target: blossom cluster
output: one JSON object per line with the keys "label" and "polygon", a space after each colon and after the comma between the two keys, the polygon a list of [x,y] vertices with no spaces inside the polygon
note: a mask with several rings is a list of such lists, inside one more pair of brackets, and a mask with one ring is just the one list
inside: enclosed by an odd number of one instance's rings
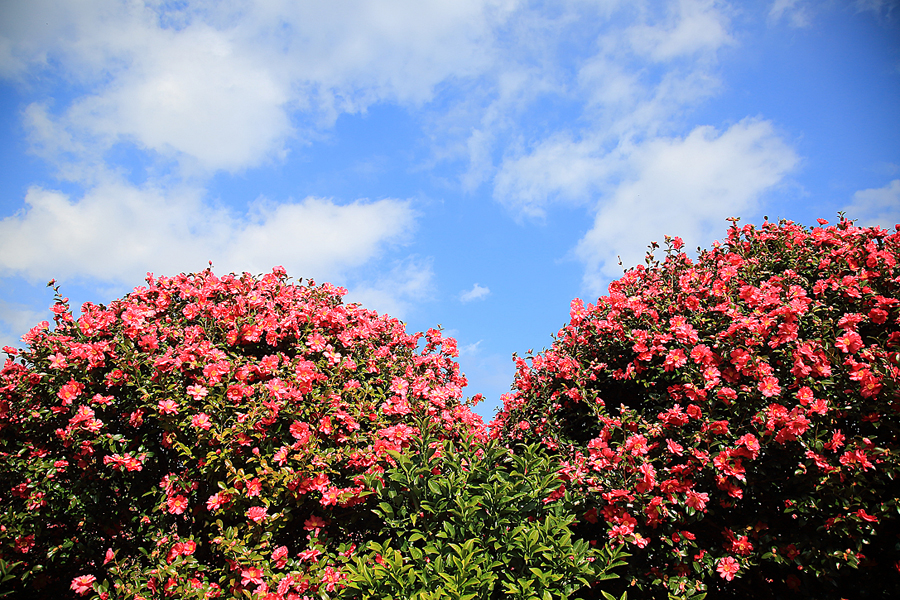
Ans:
{"label": "blossom cluster", "polygon": [[268,274],[217,277],[209,270],[197,274],[147,278],[147,284],[107,306],[85,303],[77,318],[57,289],[54,328],[44,321],[24,335],[25,350],[4,348],[9,357],[0,373],[0,558],[12,570],[14,591],[29,590],[31,597],[92,594],[96,597],[195,598],[251,596],[270,600],[311,596],[341,588],[342,570],[373,518],[357,508],[371,492],[365,477],[381,473],[420,433],[415,423],[424,423],[447,439],[485,438],[484,426],[461,395],[466,382],[455,361],[456,342],[436,329],[409,335],[400,321],[341,301],[345,290],[326,284],[291,282],[281,267]]}
{"label": "blossom cluster", "polygon": [[788,221],[741,227],[734,221],[726,240],[690,259],[679,238],[668,238],[663,261],[648,253],[646,264],[628,270],[595,305],[573,300],[569,322],[558,334],[551,348],[526,359],[518,358],[514,387],[492,425],[492,435],[514,446],[535,442],[566,460],[559,474],[569,491],[583,498],[584,514],[578,535],[629,544],[629,593],[691,595],[718,590],[737,595],[758,585],[806,591],[816,597],[857,596],[863,590],[900,589],[900,566],[897,479],[900,474],[900,266],[900,233],[857,226],[842,217],[839,223],[807,229]]}

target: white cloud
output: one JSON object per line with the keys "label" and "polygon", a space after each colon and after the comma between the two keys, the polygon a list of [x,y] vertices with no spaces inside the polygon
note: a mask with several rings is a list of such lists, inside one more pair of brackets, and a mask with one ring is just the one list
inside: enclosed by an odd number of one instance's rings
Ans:
{"label": "white cloud", "polygon": [[390,271],[374,278],[362,282],[352,287],[345,299],[346,302],[359,302],[363,307],[404,320],[412,310],[415,303],[426,300],[432,296],[434,289],[434,275],[431,259],[412,256],[394,264]]}
{"label": "white cloud", "polygon": [[[416,108],[436,142],[435,161],[459,159],[468,165],[460,180],[466,192],[492,181],[494,197],[518,215],[541,217],[552,202],[582,203],[596,209],[598,221],[577,247],[592,286],[634,239],[642,249],[661,224],[696,233],[732,210],[744,210],[795,165],[796,157],[764,121],[744,121],[721,134],[704,126],[683,137],[687,114],[718,90],[717,52],[733,43],[729,4],[712,0],[567,2],[549,8],[513,0],[399,1],[344,0],[322,3],[287,0],[197,0],[183,3],[33,0],[27,3],[5,3],[0,14],[0,74],[26,87],[41,77],[64,76],[80,94],[73,99],[41,97],[24,111],[33,149],[88,191],[77,201],[43,187],[30,190],[24,211],[0,221],[0,269],[40,277],[48,273],[131,280],[149,267],[162,273],[199,268],[211,257],[218,268],[263,271],[280,262],[295,276],[334,277],[360,267],[409,234],[415,217],[408,202],[390,199],[344,205],[313,198],[282,204],[261,201],[251,212],[251,219],[208,204],[202,182],[216,170],[237,171],[284,158],[294,144],[318,140],[341,114],[361,112],[381,102]],[[401,312],[429,285],[431,268],[408,267],[358,286],[358,293]],[[137,187],[112,178],[105,157],[116,144],[132,145],[158,161],[158,169]],[[520,117],[542,99],[574,106],[573,130],[560,131],[553,123],[525,123]],[[488,290],[477,285],[464,295],[482,299]],[[798,10],[789,0],[778,15]]]}
{"label": "white cloud", "polygon": [[642,262],[648,244],[652,241],[662,242],[663,235],[681,236],[690,248],[705,243],[713,232],[721,228],[724,219],[753,210],[758,199],[765,191],[778,184],[797,163],[798,158],[792,149],[780,139],[768,121],[746,119],[720,133],[710,126],[698,127],[684,138],[660,138],[652,140],[626,153],[621,180],[611,185],[599,204],[593,227],[578,244],[575,254],[586,263],[585,285],[594,293],[602,291],[603,283],[619,275],[618,256],[628,268]]}
{"label": "white cloud", "polygon": [[463,345],[458,347],[460,357],[461,356],[466,356],[477,355],[480,351],[480,347],[484,340],[479,340],[473,343]]}
{"label": "white cloud", "polygon": [[885,17],[890,17],[892,12],[900,6],[900,0],[855,0],[854,4],[856,5],[857,12],[869,11],[874,12],[880,17],[884,9]]}
{"label": "white cloud", "polygon": [[477,283],[475,283],[472,289],[461,293],[460,298],[461,302],[465,303],[486,298],[491,293],[488,287],[481,286]]}
{"label": "white cloud", "polygon": [[775,0],[772,4],[768,17],[769,22],[773,24],[779,22],[784,18],[793,27],[799,28],[810,27],[812,18],[810,14],[810,8],[804,0]]}
{"label": "white cloud", "polygon": [[307,137],[332,124],[339,114],[359,112],[377,102],[393,101],[418,105],[432,99],[436,85],[451,78],[477,76],[494,67],[494,27],[503,23],[516,4],[507,0],[407,1],[386,3],[375,0],[337,0],[326,4],[288,1],[192,2],[177,8],[157,3],[114,3],[98,0],[74,4],[37,0],[27,3],[4,3],[0,27],[0,75],[28,82],[31,75],[58,70],[88,90],[69,105],[57,107],[58,127],[99,153],[119,142],[129,142],[192,168],[239,171],[284,152],[285,140],[298,133]]}
{"label": "white cloud", "polygon": [[546,205],[556,200],[573,201],[584,201],[609,174],[610,166],[601,154],[602,150],[594,140],[575,141],[563,134],[543,143],[527,155],[505,161],[494,180],[494,198],[528,217],[544,217]]}
{"label": "white cloud", "polygon": [[[664,23],[651,25],[643,23],[631,27],[626,33],[633,49],[640,54],[646,55],[657,61],[668,61],[676,58],[710,52],[714,52],[724,45],[733,42],[727,30],[728,22],[719,4],[713,0],[680,0],[671,4],[670,13]],[[659,10],[655,6],[652,10]]]}
{"label": "white cloud", "polygon": [[872,226],[877,225],[893,231],[896,224],[900,224],[900,179],[895,179],[884,187],[858,191],[854,194],[852,203],[842,209],[848,218],[856,221],[859,226]]}
{"label": "white cloud", "polygon": [[200,269],[211,259],[218,270],[260,273],[280,263],[295,277],[335,278],[376,258],[387,245],[404,241],[414,224],[414,213],[407,201],[388,199],[339,205],[327,199],[312,198],[275,205],[259,201],[249,215],[239,215],[206,203],[200,190],[184,187],[175,191],[108,181],[89,190],[81,199],[73,200],[61,192],[35,187],[27,191],[25,209],[0,221],[0,271],[17,273],[32,279],[86,276],[105,281],[138,282],[148,270],[167,274]]}
{"label": "white cloud", "polygon": [[[24,347],[20,337],[31,328],[44,320],[52,321],[51,314],[48,310],[36,310],[32,307],[16,303],[11,303],[0,299],[0,347],[9,346],[16,348]],[[0,364],[6,359],[5,355],[0,354]]]}

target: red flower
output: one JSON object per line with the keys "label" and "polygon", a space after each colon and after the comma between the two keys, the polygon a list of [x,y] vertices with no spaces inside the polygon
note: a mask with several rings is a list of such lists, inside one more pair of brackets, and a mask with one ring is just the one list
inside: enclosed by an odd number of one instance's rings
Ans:
{"label": "red flower", "polygon": [[864,509],[858,509],[855,514],[861,519],[868,522],[876,523],[878,522],[878,518],[874,516],[867,514]]}
{"label": "red flower", "polygon": [[700,511],[705,511],[706,504],[709,500],[709,496],[708,493],[699,493],[693,490],[687,492],[685,504],[690,507]]}
{"label": "red flower", "polygon": [[167,509],[169,513],[179,515],[183,513],[187,509],[188,505],[187,498],[181,495],[176,495],[167,499]]}
{"label": "red flower", "polygon": [[758,388],[764,397],[771,397],[778,396],[781,392],[781,388],[778,379],[772,376],[768,376],[763,378],[758,385]]}

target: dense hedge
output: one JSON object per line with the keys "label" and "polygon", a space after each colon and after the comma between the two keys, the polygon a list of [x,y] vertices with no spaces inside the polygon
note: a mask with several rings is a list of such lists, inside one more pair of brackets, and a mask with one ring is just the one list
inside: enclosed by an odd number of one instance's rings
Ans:
{"label": "dense hedge", "polygon": [[5,349],[10,356],[0,374],[0,567],[7,576],[0,591],[26,598],[88,594],[114,598],[275,597],[295,597],[342,588],[347,578],[341,568],[357,546],[382,524],[364,503],[371,490],[366,477],[381,473],[421,432],[416,422],[429,424],[431,441],[484,438],[484,426],[460,395],[466,383],[454,360],[456,345],[436,330],[410,336],[399,321],[340,301],[344,290],[328,285],[290,283],[281,268],[265,276],[217,277],[209,270],[195,275],[157,278],[107,307],[85,304],[77,321],[57,291],[54,329],[44,322],[25,335],[26,350]]}
{"label": "dense hedge", "polygon": [[708,590],[714,597],[900,597],[900,393],[898,387],[900,340],[900,234],[877,228],[860,228],[842,218],[838,224],[807,229],[790,222],[740,227],[734,222],[725,241],[691,259],[682,251],[680,238],[668,239],[662,261],[648,253],[647,264],[628,270],[594,306],[572,301],[571,321],[559,332],[551,349],[518,361],[515,383],[493,425],[493,434],[512,446],[534,442],[568,461],[562,473],[569,491],[584,501],[577,535],[587,540],[626,541],[632,554],[622,584],[631,597],[691,596]]}
{"label": "dense hedge", "polygon": [[789,222],[731,228],[726,240],[692,260],[681,251],[681,239],[667,239],[665,257],[627,271],[594,306],[573,301],[570,320],[547,351],[517,361],[516,380],[488,434],[463,397],[455,341],[434,330],[410,336],[399,321],[342,302],[342,288],[290,281],[280,267],[263,277],[199,274],[157,278],[107,307],[85,303],[77,320],[57,289],[54,326],[43,322],[24,336],[25,349],[4,348],[9,357],[0,373],[0,595],[16,598],[246,598],[264,600],[412,598],[419,600],[610,598],[665,598],[669,596],[863,598],[900,597],[900,235],[844,221],[810,230]]}

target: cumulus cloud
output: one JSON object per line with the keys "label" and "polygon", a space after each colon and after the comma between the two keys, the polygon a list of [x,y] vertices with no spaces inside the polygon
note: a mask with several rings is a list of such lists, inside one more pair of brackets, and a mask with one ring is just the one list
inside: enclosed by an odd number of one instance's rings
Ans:
{"label": "cumulus cloud", "polygon": [[487,297],[490,293],[489,288],[482,286],[477,283],[476,282],[471,290],[465,291],[460,294],[460,299],[464,304],[475,300],[481,300]]}
{"label": "cumulus cloud", "polygon": [[326,4],[301,2],[149,3],[111,3],[100,0],[63,5],[47,0],[24,3],[5,3],[0,24],[0,75],[26,82],[31,75],[58,69],[89,91],[56,110],[57,127],[99,153],[122,141],[197,169],[235,171],[284,154],[285,140],[297,134],[308,138],[333,123],[339,114],[361,112],[374,103],[388,101],[419,104],[432,99],[435,87],[444,80],[482,74],[494,64],[493,30],[514,9],[514,2],[474,0],[382,3],[375,0],[339,0]]}
{"label": "cumulus cloud", "polygon": [[729,20],[719,3],[702,0],[680,0],[670,3],[662,18],[653,18],[654,11],[641,10],[631,26],[605,28],[598,37],[595,52],[580,62],[575,79],[575,88],[584,100],[584,126],[581,130],[558,131],[529,145],[507,152],[493,180],[495,198],[520,216],[543,218],[548,206],[557,202],[588,203],[626,168],[635,150],[647,141],[676,133],[685,113],[715,92],[721,86],[715,68],[717,51],[736,42],[729,32]]}
{"label": "cumulus cloud", "polygon": [[854,195],[852,203],[842,209],[846,214],[848,218],[856,221],[859,226],[879,226],[893,230],[896,224],[900,224],[900,179],[895,179],[884,187],[857,191]]}
{"label": "cumulus cloud", "polygon": [[778,184],[798,162],[798,156],[776,133],[770,122],[746,118],[721,133],[710,126],[697,127],[685,137],[659,138],[640,145],[625,155],[620,181],[611,184],[599,203],[593,226],[577,245],[575,253],[586,264],[585,285],[594,293],[602,292],[603,284],[621,273],[618,261],[619,256],[626,267],[641,263],[649,241],[661,241],[664,235],[679,235],[692,247],[707,242],[712,232],[720,229],[724,219],[751,211],[762,194]]}
{"label": "cumulus cloud", "polygon": [[[234,211],[212,205],[203,187],[213,173],[239,171],[286,158],[296,145],[317,141],[341,114],[360,113],[382,102],[420,109],[427,136],[437,141],[432,160],[467,163],[460,180],[465,191],[492,184],[494,197],[517,216],[542,217],[554,202],[580,203],[596,213],[595,224],[576,247],[591,287],[609,272],[616,253],[639,259],[646,240],[664,225],[701,237],[706,226],[750,206],[793,167],[797,158],[766,121],[743,121],[721,133],[708,126],[687,133],[685,115],[720,88],[716,62],[719,50],[735,43],[727,4],[711,0],[568,2],[551,8],[512,0],[401,1],[339,0],[325,4],[284,0],[198,0],[179,2],[5,2],[0,12],[0,74],[26,88],[42,77],[65,76],[74,95],[40,96],[23,113],[33,150],[86,189],[79,199],[42,186],[29,190],[23,210],[0,221],[0,269],[33,277],[67,274],[129,281],[149,268],[162,272],[194,269],[212,259],[220,269],[263,271],[280,262],[298,276],[330,277],[350,273],[408,237],[416,217],[408,201],[389,199],[340,204],[319,197],[281,203],[266,200]],[[402,313],[430,287],[431,266],[414,260],[354,287],[355,293]],[[127,183],[111,175],[108,154],[120,144],[140,151],[159,168],[138,183]],[[541,101],[570,103],[576,114],[565,131],[527,111]],[[777,0],[770,12],[779,19],[801,10],[797,2]],[[483,299],[489,291],[477,285],[459,299]]]}
{"label": "cumulus cloud", "polygon": [[201,190],[184,187],[174,191],[111,181],[90,189],[83,197],[75,200],[60,192],[33,186],[27,193],[23,210],[0,221],[0,270],[33,278],[87,276],[106,281],[134,282],[149,270],[166,274],[201,269],[211,259],[219,270],[265,272],[278,263],[286,267],[292,275],[300,277],[334,278],[377,257],[387,245],[403,242],[413,226],[415,217],[408,201],[389,199],[338,204],[328,199],[310,197],[301,201],[276,204],[258,201],[249,214],[241,214],[205,203]]}

